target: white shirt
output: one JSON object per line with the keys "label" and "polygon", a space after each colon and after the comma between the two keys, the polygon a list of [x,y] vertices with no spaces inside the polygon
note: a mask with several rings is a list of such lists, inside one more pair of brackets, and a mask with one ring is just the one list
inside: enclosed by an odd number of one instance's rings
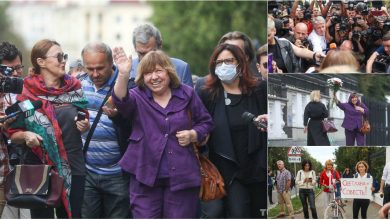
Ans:
{"label": "white shirt", "polygon": [[313,51],[316,52],[322,52],[327,49],[327,45],[325,35],[324,36],[320,36],[313,30],[309,36],[308,39],[313,45]]}
{"label": "white shirt", "polygon": [[[296,183],[300,189],[313,189],[315,185],[316,181],[316,177],[315,172],[314,170],[308,171],[306,172],[302,170],[299,170],[296,177]],[[304,184],[304,179],[307,178],[311,178],[312,180],[312,182],[305,182]]]}
{"label": "white shirt", "polygon": [[382,177],[381,179],[385,181],[386,184],[390,184],[390,163],[387,163],[384,168],[383,171]]}

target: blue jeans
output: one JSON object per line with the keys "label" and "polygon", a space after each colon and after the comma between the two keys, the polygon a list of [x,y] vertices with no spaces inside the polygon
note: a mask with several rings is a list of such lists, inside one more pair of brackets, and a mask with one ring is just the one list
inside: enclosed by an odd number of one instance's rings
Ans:
{"label": "blue jeans", "polygon": [[318,218],[316,209],[315,202],[314,190],[312,189],[300,189],[299,192],[299,197],[301,201],[303,208],[304,215],[305,219],[309,219],[309,214],[307,200],[309,201],[310,208],[312,213],[312,217],[313,219],[317,219]]}
{"label": "blue jeans", "polygon": [[94,219],[101,218],[110,218],[123,219],[128,217],[130,205],[129,195],[128,191],[129,183],[129,178],[123,173],[114,174],[110,175],[102,175],[87,171],[87,174],[85,182],[84,200],[82,208],[82,218]]}

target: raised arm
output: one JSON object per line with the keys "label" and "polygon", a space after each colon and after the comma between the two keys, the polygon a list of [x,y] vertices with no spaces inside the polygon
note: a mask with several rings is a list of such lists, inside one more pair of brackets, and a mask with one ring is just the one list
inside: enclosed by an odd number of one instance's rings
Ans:
{"label": "raised arm", "polygon": [[122,47],[115,47],[113,51],[113,57],[119,71],[118,77],[114,87],[114,91],[116,96],[121,100],[122,99],[127,96],[128,90],[127,85],[128,85],[130,70],[131,70],[132,60],[131,55],[127,57]]}

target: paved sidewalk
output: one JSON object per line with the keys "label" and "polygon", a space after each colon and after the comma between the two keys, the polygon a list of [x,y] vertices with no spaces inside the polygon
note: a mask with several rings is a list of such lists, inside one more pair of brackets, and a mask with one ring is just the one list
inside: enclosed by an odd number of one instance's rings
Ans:
{"label": "paved sidewalk", "polygon": [[[321,193],[320,195],[316,197],[316,206],[318,218],[324,218],[324,211],[327,205],[324,201],[324,193]],[[382,207],[374,202],[371,202],[368,208],[367,214],[367,218],[370,219],[378,219],[379,217],[378,211]],[[353,200],[351,199],[347,201],[346,206],[344,206],[344,210],[346,211],[346,218],[348,219],[352,219],[353,217],[352,208]],[[296,213],[294,217],[297,219],[304,219],[304,216],[303,212],[299,212],[301,213]],[[310,218],[312,218],[310,209],[309,207],[309,212]],[[288,216],[283,216],[285,217],[277,217],[280,218],[288,218]],[[359,217],[361,217],[360,214]]]}

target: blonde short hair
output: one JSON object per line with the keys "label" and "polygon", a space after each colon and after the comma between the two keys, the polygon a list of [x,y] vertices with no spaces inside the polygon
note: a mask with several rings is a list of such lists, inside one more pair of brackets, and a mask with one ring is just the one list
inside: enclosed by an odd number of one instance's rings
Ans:
{"label": "blonde short hair", "polygon": [[164,69],[168,72],[168,75],[170,79],[170,87],[172,88],[176,88],[180,86],[180,80],[172,63],[168,55],[166,55],[163,51],[159,50],[155,50],[157,51],[151,51],[149,52],[143,57],[138,66],[136,79],[135,80],[136,85],[142,88],[145,88],[144,75],[145,74],[155,71],[157,65],[161,66]]}
{"label": "blonde short hair", "polygon": [[359,163],[358,161],[355,167],[356,172],[360,172],[358,170],[358,165],[363,164],[364,165],[366,169],[365,171],[367,174],[369,166],[367,163],[368,162],[363,161],[359,161]]}
{"label": "blonde short hair", "polygon": [[310,95],[310,97],[311,101],[318,102],[320,102],[321,97],[320,92],[320,90],[313,90]]}
{"label": "blonde short hair", "polygon": [[333,167],[333,161],[329,159],[327,161],[326,159],[325,166],[325,170],[327,166],[328,165],[332,165]]}

